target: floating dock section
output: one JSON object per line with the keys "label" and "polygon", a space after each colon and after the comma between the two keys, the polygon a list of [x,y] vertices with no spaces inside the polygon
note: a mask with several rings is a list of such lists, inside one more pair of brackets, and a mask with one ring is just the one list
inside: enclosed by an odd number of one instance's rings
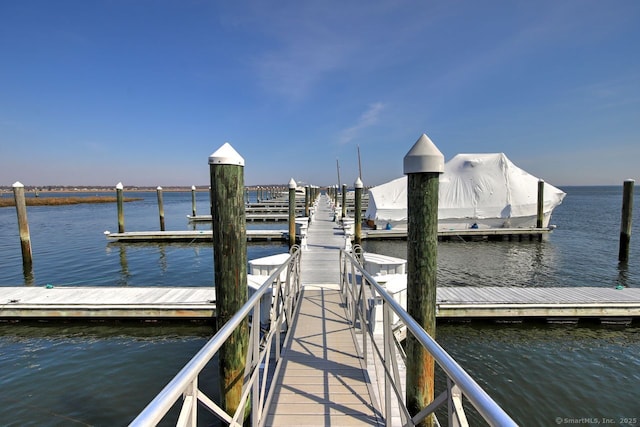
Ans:
{"label": "floating dock section", "polygon": [[[110,241],[133,242],[194,242],[198,241],[211,242],[213,237],[212,230],[179,230],[177,231],[142,231],[118,233],[112,233],[105,231],[106,238]],[[288,241],[288,230],[246,230],[247,241]]]}
{"label": "floating dock section", "polygon": [[[96,286],[75,287],[2,287],[0,301],[0,320],[39,319],[136,319],[143,320],[162,319],[187,320],[191,319],[212,320],[215,315],[215,289],[211,287],[111,287]],[[640,319],[640,288],[617,289],[593,287],[522,288],[518,287],[439,287],[437,291],[437,318],[441,320],[495,319],[511,321],[536,318],[546,320],[574,323],[581,319],[599,320],[603,323],[629,323],[634,319]],[[406,304],[406,288],[389,282],[387,286],[390,293],[402,304]],[[255,276],[263,279],[267,276]]]}
{"label": "floating dock section", "polygon": [[[491,241],[538,241],[546,239],[552,233],[553,228],[488,228],[484,229],[444,230],[438,231],[438,241],[480,241],[484,240]],[[362,239],[377,240],[407,239],[407,229],[376,230],[362,228]]]}

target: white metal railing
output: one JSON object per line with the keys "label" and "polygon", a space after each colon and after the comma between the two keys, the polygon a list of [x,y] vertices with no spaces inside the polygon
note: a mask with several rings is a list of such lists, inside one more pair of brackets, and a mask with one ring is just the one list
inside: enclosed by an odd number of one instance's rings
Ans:
{"label": "white metal railing", "polygon": [[[296,245],[290,251],[291,255],[278,269],[274,271],[259,289],[252,295],[244,306],[226,323],[145,408],[132,422],[130,426],[156,426],[182,396],[182,406],[176,426],[197,426],[197,411],[199,403],[230,426],[242,426],[247,399],[251,398],[251,422],[253,426],[259,426],[264,424],[266,412],[274,391],[267,382],[269,378],[276,378],[281,366],[280,350],[290,330],[290,324],[294,314],[300,289],[300,248]],[[249,344],[243,382],[241,401],[235,414],[229,414],[198,388],[198,377],[201,372],[213,358],[232,333],[246,318],[250,318]],[[269,326],[265,329],[260,327],[260,301],[264,295],[273,296]],[[274,365],[272,375],[268,375],[271,361]],[[282,281],[281,274],[286,268],[286,279]]]}
{"label": "white metal railing", "polygon": [[[362,248],[357,246],[351,251],[340,250],[340,285],[352,325],[361,329],[362,335],[362,352],[364,359],[368,360],[369,355],[382,363],[384,374],[384,390],[380,394],[384,396],[384,400],[381,404],[386,425],[391,426],[393,411],[392,398],[396,401],[402,426],[412,426],[419,423],[439,408],[446,403],[448,410],[448,426],[464,426],[468,424],[463,405],[463,396],[467,399],[490,426],[513,426],[517,425],[506,413],[471,377],[405,310],[362,266]],[[447,388],[416,415],[411,416],[405,405],[398,364],[398,356],[404,359],[404,353],[396,334],[400,330],[412,334],[433,357],[435,361],[447,376]],[[375,339],[372,315],[374,311],[377,297],[383,301],[383,324],[382,349]],[[393,312],[398,318],[397,324],[392,324]],[[368,353],[368,346],[372,346],[372,351]]]}

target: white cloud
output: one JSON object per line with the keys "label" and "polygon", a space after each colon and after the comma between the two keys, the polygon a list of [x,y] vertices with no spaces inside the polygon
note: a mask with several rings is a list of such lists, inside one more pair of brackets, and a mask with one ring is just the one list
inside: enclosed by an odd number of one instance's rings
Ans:
{"label": "white cloud", "polygon": [[378,123],[379,117],[385,106],[382,102],[377,102],[369,105],[367,110],[360,116],[356,124],[342,131],[339,139],[339,143],[345,145],[358,137],[361,131]]}

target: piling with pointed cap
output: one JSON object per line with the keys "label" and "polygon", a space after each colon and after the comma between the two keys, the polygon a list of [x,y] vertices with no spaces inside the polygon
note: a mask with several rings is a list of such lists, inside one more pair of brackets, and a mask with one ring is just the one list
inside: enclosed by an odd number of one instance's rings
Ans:
{"label": "piling with pointed cap", "polygon": [[355,191],[355,203],[354,224],[355,230],[354,243],[360,245],[361,243],[361,230],[362,216],[361,212],[362,208],[362,201],[363,183],[359,176],[354,183]]}
{"label": "piling with pointed cap", "polygon": [[[248,298],[245,206],[243,202],[244,192],[244,160],[228,142],[209,156],[211,191],[211,208],[214,261],[214,275],[216,291],[216,325],[219,330],[246,302]],[[222,346],[219,355],[219,364],[222,406],[229,414],[233,414],[237,409],[241,398],[244,372],[249,339],[248,319],[245,319]],[[248,414],[249,406],[246,407],[245,418]]]}
{"label": "piling with pointed cap", "polygon": [[159,213],[159,217],[160,229],[161,231],[165,231],[165,219],[163,201],[163,190],[161,186],[157,186],[157,197]]}
{"label": "piling with pointed cap", "polygon": [[623,196],[621,220],[620,240],[619,247],[619,262],[626,263],[629,258],[629,251],[631,235],[633,202],[634,180],[630,179],[624,181],[623,188]]}
{"label": "piling with pointed cap", "polygon": [[297,184],[292,177],[288,185],[288,202],[289,214],[288,218],[289,230],[289,247],[291,248],[295,243],[296,236],[295,231],[295,211],[296,203],[295,192]]}
{"label": "piling with pointed cap", "polygon": [[118,233],[125,233],[124,220],[124,215],[123,204],[124,200],[123,195],[123,185],[120,181],[116,186],[117,205]]}
{"label": "piling with pointed cap", "polygon": [[195,217],[196,215],[196,188],[193,184],[191,188],[191,192],[192,212],[192,217]]}
{"label": "piling with pointed cap", "polygon": [[13,189],[17,215],[20,241],[21,243],[21,248],[23,264],[23,270],[27,276],[32,270],[32,253],[26,207],[26,203],[23,184],[19,182],[15,182],[13,185]]}
{"label": "piling with pointed cap", "polygon": [[[408,193],[407,198],[408,220],[407,241],[407,312],[435,339],[437,246],[438,202],[439,175],[444,172],[444,156],[424,133],[417,141],[404,158],[404,172],[407,176]],[[406,404],[412,417],[418,413],[434,399],[434,359],[412,335],[408,334],[406,342]],[[433,425],[433,416],[428,416],[420,425],[429,426]]]}

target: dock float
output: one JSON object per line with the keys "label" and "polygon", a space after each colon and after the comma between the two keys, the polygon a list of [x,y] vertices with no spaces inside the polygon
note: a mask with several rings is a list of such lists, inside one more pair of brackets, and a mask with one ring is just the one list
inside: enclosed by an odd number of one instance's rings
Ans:
{"label": "dock float", "polygon": [[[287,221],[289,217],[288,213],[273,213],[256,213],[252,214],[248,213],[245,216],[247,222],[272,222]],[[211,215],[197,215],[195,216],[187,215],[188,222],[211,222]]]}
{"label": "dock float", "polygon": [[[212,241],[212,230],[178,230],[176,231],[142,231],[118,233],[104,232],[108,241],[134,242],[147,242],[151,241],[160,242],[177,242]],[[288,241],[288,230],[246,230],[247,241]]]}
{"label": "dock float", "polygon": [[0,321],[22,320],[109,319],[152,320],[164,319],[213,321],[215,317],[215,289],[211,287],[107,287],[97,286],[75,287],[4,287],[0,288]]}
{"label": "dock float", "polygon": [[[438,230],[438,241],[479,241],[483,240],[494,241],[536,241],[547,238],[552,232],[554,228],[498,228],[494,229],[475,229],[453,230]],[[362,239],[376,240],[399,239],[407,239],[407,229],[375,230],[362,228]]]}
{"label": "dock float", "polygon": [[[0,320],[59,318],[77,318],[194,319],[212,319],[215,315],[215,289],[211,287],[111,287],[97,286],[71,287],[0,287]],[[500,319],[541,319],[572,323],[582,319],[599,320],[603,323],[629,323],[634,319],[640,319],[640,288],[626,288],[618,290],[610,288],[584,287],[523,288],[519,287],[438,287],[437,292],[437,302],[436,317],[441,320]],[[395,294],[402,304],[401,292]]]}
{"label": "dock float", "polygon": [[634,288],[568,287],[538,288],[505,287],[442,287],[437,289],[436,317],[440,319],[460,319],[483,318],[512,319],[543,318],[549,321],[574,323],[581,319],[596,319],[604,323],[630,323],[633,318],[640,318],[640,288]]}

